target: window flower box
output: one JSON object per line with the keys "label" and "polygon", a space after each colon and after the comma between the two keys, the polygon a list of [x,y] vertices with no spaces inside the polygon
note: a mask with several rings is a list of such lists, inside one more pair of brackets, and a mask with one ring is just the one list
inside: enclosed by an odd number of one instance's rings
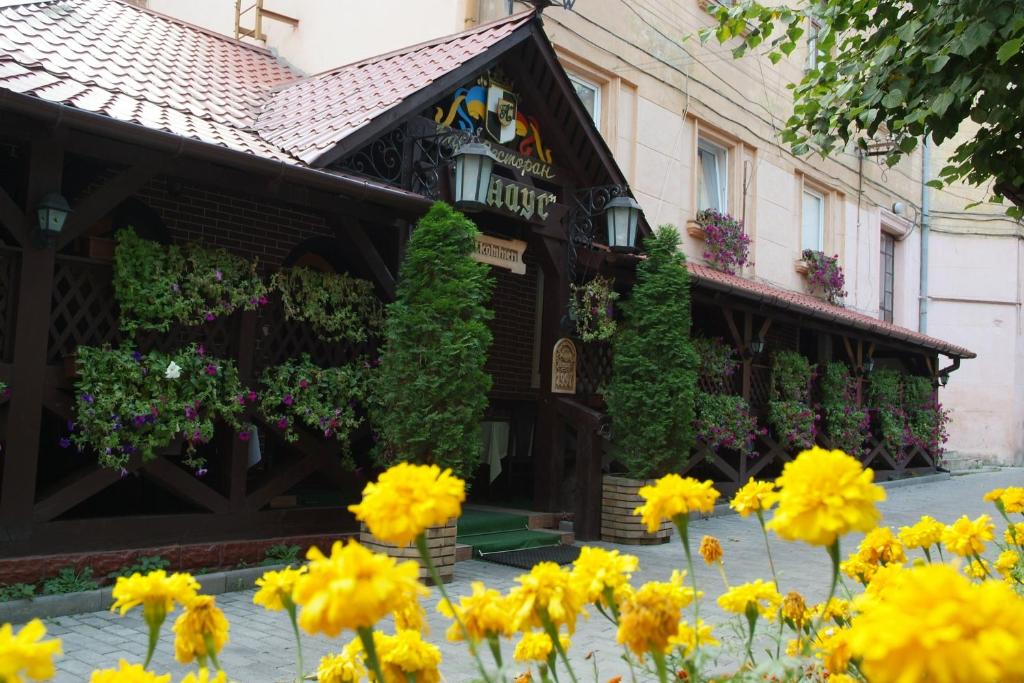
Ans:
{"label": "window flower box", "polygon": [[802,275],[806,276],[809,271],[808,263],[803,259],[798,259],[794,261],[794,268],[796,272]]}
{"label": "window flower box", "polygon": [[691,219],[687,221],[686,228],[687,234],[691,237],[702,241],[706,239],[706,232],[699,222]]}

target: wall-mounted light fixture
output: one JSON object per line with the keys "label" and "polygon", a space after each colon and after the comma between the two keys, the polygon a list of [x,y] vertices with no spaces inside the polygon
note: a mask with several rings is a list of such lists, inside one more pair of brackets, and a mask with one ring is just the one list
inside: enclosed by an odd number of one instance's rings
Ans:
{"label": "wall-mounted light fixture", "polygon": [[455,182],[453,196],[455,207],[465,211],[479,211],[485,207],[490,186],[495,156],[487,144],[475,140],[462,144],[455,152],[453,156],[455,168]]}
{"label": "wall-mounted light fixture", "polygon": [[47,193],[40,201],[37,207],[38,225],[39,236],[43,242],[51,242],[61,233],[67,218],[71,211],[69,204],[63,196],[57,193]]}

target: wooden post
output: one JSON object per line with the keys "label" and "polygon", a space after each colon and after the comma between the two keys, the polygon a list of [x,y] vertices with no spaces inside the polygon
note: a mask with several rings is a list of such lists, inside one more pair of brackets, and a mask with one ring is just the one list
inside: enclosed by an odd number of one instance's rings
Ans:
{"label": "wooden post", "polygon": [[[242,511],[246,509],[246,503],[249,442],[240,440],[235,433],[232,444],[231,451],[229,490],[230,507],[234,511]],[[239,340],[238,347],[238,373],[243,383],[251,386],[253,381],[256,337],[257,315],[255,311],[242,311],[238,327]],[[253,408],[247,407],[243,419],[250,419]]]}
{"label": "wooden post", "polygon": [[752,329],[753,325],[752,316],[752,312],[746,311],[744,317],[742,377],[742,383],[741,394],[745,401],[749,402],[751,397],[752,371],[753,358],[750,349],[752,338]]}
{"label": "wooden post", "polygon": [[[32,512],[35,498],[48,344],[49,320],[54,275],[55,251],[53,246],[33,247],[30,241],[23,252],[18,298],[11,391],[8,421],[17,427],[10,432],[3,464],[3,483],[0,495],[0,537],[10,540],[26,538],[31,534]],[[63,148],[58,135],[32,143],[29,178],[25,212],[32,226],[31,216],[38,201],[47,193],[61,190]]]}

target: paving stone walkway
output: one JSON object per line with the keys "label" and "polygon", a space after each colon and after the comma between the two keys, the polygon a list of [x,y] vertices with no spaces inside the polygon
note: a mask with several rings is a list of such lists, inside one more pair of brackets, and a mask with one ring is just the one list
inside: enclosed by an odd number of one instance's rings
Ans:
{"label": "paving stone walkway", "polygon": [[[285,614],[267,612],[252,604],[253,590],[218,595],[218,602],[231,622],[230,641],[221,657],[221,663],[237,683],[274,683],[294,678],[294,640]],[[56,683],[82,683],[94,668],[112,666],[120,656],[139,663],[145,655],[146,635],[139,609],[122,618],[108,611],[46,620],[50,633],[63,639],[65,655],[60,659]],[[914,523],[922,514],[928,514],[949,523],[962,514],[994,513],[992,506],[982,501],[983,493],[998,486],[1024,485],[1024,467],[1007,469],[888,489],[888,499],[882,506],[885,524],[895,527]],[[691,528],[695,544],[706,533],[720,538],[725,551],[725,566],[731,584],[771,577],[763,540],[756,520],[728,515],[694,522]],[[830,565],[825,550],[770,539],[782,592],[800,589],[811,601],[825,598]],[[583,680],[592,680],[593,663],[582,658],[594,651],[602,682],[625,671],[611,626],[596,613],[580,625],[573,639],[574,663]],[[433,611],[438,596],[435,589],[427,600],[432,641],[440,645],[444,654],[443,672],[450,683],[472,680],[474,668],[462,645],[444,642],[448,621]],[[640,547],[609,546],[638,555],[642,566],[634,581],[665,580],[675,568],[685,567],[685,559],[677,539],[668,545]],[[512,586],[519,570],[471,560],[456,565],[455,581],[447,587],[453,596],[469,593],[471,582],[479,580],[503,591]],[[718,625],[727,619],[714,603],[714,597],[722,592],[722,581],[718,573],[698,560],[698,583],[709,595],[702,604],[702,617]],[[177,683],[187,670],[174,662],[171,624],[175,615],[169,616],[152,669],[172,672]],[[322,654],[340,649],[342,642],[304,636],[307,667],[312,670]],[[852,551],[860,538],[845,538],[842,554]],[[511,642],[503,646],[505,660],[511,658]],[[717,635],[725,635],[726,628],[718,628]]]}

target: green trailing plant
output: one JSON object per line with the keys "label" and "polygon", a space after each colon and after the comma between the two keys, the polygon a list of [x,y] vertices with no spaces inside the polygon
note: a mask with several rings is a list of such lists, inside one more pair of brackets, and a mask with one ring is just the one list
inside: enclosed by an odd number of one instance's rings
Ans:
{"label": "green trailing plant", "polygon": [[478,230],[470,220],[444,203],[436,202],[418,224],[408,244],[400,271],[396,299],[388,306],[381,363],[373,378],[374,420],[380,439],[375,454],[380,465],[389,465],[401,460],[435,463],[464,477],[471,476],[480,457],[480,426],[492,380],[484,369],[492,335],[487,323],[494,315],[488,307],[493,283],[488,266],[472,259]]}
{"label": "green trailing plant", "polygon": [[167,570],[170,566],[170,562],[164,558],[158,555],[156,556],[139,556],[133,564],[124,566],[113,572],[108,573],[107,579],[115,579],[119,577],[130,577],[132,574],[137,573],[145,575],[152,571],[163,570]]}
{"label": "green trailing plant", "polygon": [[771,361],[771,374],[772,398],[768,404],[768,421],[780,441],[790,450],[803,450],[814,446],[816,433],[816,416],[809,404],[809,390],[812,372],[809,362],[805,357],[795,351],[779,351],[773,354]]}
{"label": "green trailing plant", "polygon": [[383,306],[375,295],[372,282],[342,274],[321,272],[302,267],[297,267],[276,272],[271,279],[271,287],[280,292],[286,319],[307,322],[323,337],[330,341],[345,340],[358,343],[366,340],[368,334],[377,334],[383,322]]}
{"label": "green trailing plant", "polygon": [[616,323],[614,317],[614,303],[620,296],[613,288],[613,279],[601,276],[597,276],[584,285],[570,285],[570,317],[575,323],[577,332],[583,342],[601,341],[610,339],[616,330]]}
{"label": "green trailing plant", "polygon": [[611,418],[616,457],[632,478],[644,479],[678,470],[687,462],[694,443],[694,408],[697,391],[697,356],[690,339],[691,314],[689,278],[676,229],[666,224],[643,242],[648,257],[638,265],[636,283],[629,298],[622,304],[623,324],[613,339],[613,373],[606,397]]}
{"label": "green trailing plant", "polygon": [[98,589],[99,585],[92,577],[92,569],[88,567],[84,568],[79,572],[69,566],[60,570],[57,575],[43,582],[42,591],[44,595],[55,595],[81,592]]}
{"label": "green trailing plant", "polygon": [[157,451],[169,446],[177,439],[182,439],[188,449],[184,463],[202,474],[205,461],[196,455],[195,447],[211,440],[217,420],[222,420],[237,428],[246,398],[234,362],[207,356],[202,346],[191,346],[172,354],[153,351],[145,354],[126,348],[113,349],[81,346],[78,350],[79,379],[76,384],[75,421],[70,424],[71,434],[60,441],[63,447],[91,448],[98,453],[100,465],[124,471],[130,458],[137,453],[144,462],[156,458]]}
{"label": "green trailing plant", "polygon": [[166,332],[175,323],[192,326],[209,322],[240,309],[250,310],[267,303],[267,288],[259,276],[256,263],[220,249],[211,249],[193,244],[183,249],[174,245],[164,245],[140,238],[130,227],[118,231],[115,253],[113,285],[121,311],[120,328],[130,335],[140,331]]}
{"label": "green trailing plant", "polygon": [[301,547],[297,545],[276,544],[271,546],[266,550],[264,559],[261,564],[265,566],[284,564],[296,566],[300,563],[300,557]]}
{"label": "green trailing plant", "polygon": [[696,404],[696,418],[694,424],[696,440],[716,453],[723,448],[737,451],[747,457],[756,456],[755,443],[758,435],[764,433],[764,429],[758,427],[756,418],[751,413],[747,402],[740,396],[717,393],[698,392]]}
{"label": "green trailing plant", "polygon": [[946,427],[949,418],[948,413],[937,400],[933,384],[929,378],[920,376],[904,375],[902,384],[903,398],[903,408],[906,420],[904,442],[908,445],[916,445],[937,456],[941,456],[943,444],[947,441]]}
{"label": "green trailing plant", "polygon": [[905,413],[902,406],[900,372],[890,369],[878,369],[871,373],[868,380],[866,394],[867,404],[874,412],[878,432],[888,452],[895,457],[901,453],[904,445]]}
{"label": "green trailing plant", "polygon": [[34,597],[36,592],[36,586],[28,583],[15,583],[11,584],[0,584],[0,602],[8,602],[17,600],[30,599]]}
{"label": "green trailing plant", "polygon": [[728,393],[732,383],[732,378],[740,364],[735,357],[733,348],[720,338],[697,337],[691,340],[698,359],[698,373],[700,380],[700,385],[703,389]]}
{"label": "green trailing plant", "polygon": [[866,411],[858,407],[856,379],[851,376],[846,365],[840,362],[834,361],[825,364],[820,377],[819,386],[821,395],[820,412],[822,425],[834,448],[840,449],[856,457],[861,454],[870,429],[870,419]]}
{"label": "green trailing plant", "polygon": [[[301,425],[328,439],[335,439],[347,445],[349,435],[364,421],[359,409],[366,403],[368,373],[365,366],[353,363],[339,367],[323,368],[315,364],[307,353],[297,359],[292,359],[280,365],[267,368],[260,377],[263,389],[259,399],[259,409],[262,416],[284,432],[285,439],[291,443],[299,439],[295,428]],[[243,429],[239,437],[246,441],[250,432]]]}

